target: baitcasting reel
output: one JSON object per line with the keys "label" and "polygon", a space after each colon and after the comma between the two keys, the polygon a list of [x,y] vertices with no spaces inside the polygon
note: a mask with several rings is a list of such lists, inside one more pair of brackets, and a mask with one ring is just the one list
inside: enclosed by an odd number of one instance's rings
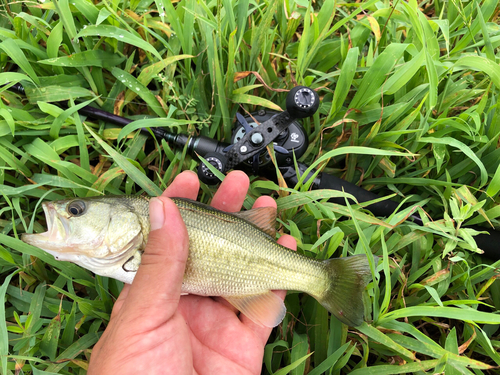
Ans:
{"label": "baitcasting reel", "polygon": [[[287,110],[283,112],[279,112],[263,109],[255,113],[244,116],[238,113],[237,118],[230,145],[220,150],[220,148],[206,153],[202,155],[208,163],[223,173],[239,164],[239,168],[250,171],[254,174],[258,174],[259,170],[269,165],[271,161],[271,157],[266,147],[272,143],[274,148],[277,164],[281,166],[293,164],[294,153],[297,160],[307,150],[308,140],[303,128],[297,119],[308,117],[315,113],[319,106],[319,97],[312,89],[302,86],[297,86],[289,92],[286,102]],[[198,170],[198,176],[205,184],[217,184],[219,180],[204,163],[200,163]]]}
{"label": "baitcasting reel", "polygon": [[[308,139],[302,126],[298,121],[293,121],[288,128],[279,133],[278,137],[274,139],[273,144],[276,160],[278,165],[289,165],[293,164],[293,156],[297,159],[303,155],[308,146]],[[233,145],[242,139],[246,133],[258,127],[260,124],[269,120],[279,112],[263,109],[245,116],[237,114],[237,121],[234,125],[234,129],[231,140],[231,145]],[[257,176],[260,169],[269,167],[271,162],[271,155],[266,148],[251,158],[244,160],[240,166],[244,170]],[[198,170],[199,179],[208,184],[215,184],[219,182],[217,178],[204,163],[200,163]],[[227,159],[224,155],[213,153],[208,154],[203,158],[221,172],[224,170]],[[261,136],[253,134],[253,141],[255,142],[259,140]]]}

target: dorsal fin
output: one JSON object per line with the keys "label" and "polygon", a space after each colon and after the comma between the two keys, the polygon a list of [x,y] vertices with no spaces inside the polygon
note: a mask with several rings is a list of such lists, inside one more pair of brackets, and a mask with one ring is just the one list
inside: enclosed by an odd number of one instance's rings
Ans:
{"label": "dorsal fin", "polygon": [[260,208],[255,208],[250,210],[234,213],[234,215],[253,224],[271,236],[275,238],[276,232],[275,228],[277,212],[274,207],[262,207]]}

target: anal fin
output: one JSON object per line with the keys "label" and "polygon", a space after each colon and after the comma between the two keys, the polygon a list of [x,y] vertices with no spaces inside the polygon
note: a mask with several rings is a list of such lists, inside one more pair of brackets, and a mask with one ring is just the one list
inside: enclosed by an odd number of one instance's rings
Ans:
{"label": "anal fin", "polygon": [[243,296],[223,296],[228,302],[251,320],[259,325],[272,328],[278,325],[283,319],[286,312],[286,308],[283,300],[271,291],[262,294]]}

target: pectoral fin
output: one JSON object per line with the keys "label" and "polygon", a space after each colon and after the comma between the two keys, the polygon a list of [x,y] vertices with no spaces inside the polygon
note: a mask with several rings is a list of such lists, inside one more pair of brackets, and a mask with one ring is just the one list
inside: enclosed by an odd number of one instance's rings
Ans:
{"label": "pectoral fin", "polygon": [[230,297],[224,296],[225,299],[242,313],[254,322],[260,325],[271,328],[277,326],[284,318],[286,310],[283,300],[270,290],[269,292],[262,294],[239,297],[231,296]]}

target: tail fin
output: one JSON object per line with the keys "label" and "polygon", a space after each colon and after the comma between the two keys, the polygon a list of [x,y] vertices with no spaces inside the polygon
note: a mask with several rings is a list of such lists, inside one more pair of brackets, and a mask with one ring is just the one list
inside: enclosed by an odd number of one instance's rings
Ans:
{"label": "tail fin", "polygon": [[369,265],[368,258],[364,255],[357,255],[348,257],[325,260],[325,264],[329,279],[329,287],[318,301],[329,311],[342,322],[350,326],[358,326],[363,323],[364,307],[362,299],[362,295],[366,285],[370,282],[372,277]]}

